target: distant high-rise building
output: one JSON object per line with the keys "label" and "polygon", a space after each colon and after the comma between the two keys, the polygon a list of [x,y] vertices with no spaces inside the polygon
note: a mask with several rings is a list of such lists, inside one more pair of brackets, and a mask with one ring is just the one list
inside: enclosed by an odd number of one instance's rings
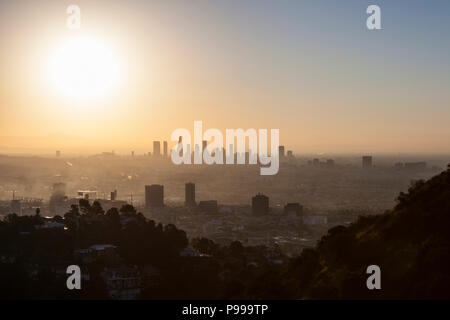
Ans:
{"label": "distant high-rise building", "polygon": [[372,168],[372,156],[363,156],[362,159],[362,167],[365,168]]}
{"label": "distant high-rise building", "polygon": [[285,156],[285,147],[283,146],[279,146],[279,156],[280,158],[284,158]]}
{"label": "distant high-rise building", "polygon": [[134,157],[135,155],[135,151],[131,151],[131,156]]}
{"label": "distant high-rise building", "polygon": [[115,191],[111,192],[111,200],[114,201],[117,199],[117,190],[113,190]]}
{"label": "distant high-rise building", "polygon": [[163,207],[164,205],[164,189],[163,185],[146,185],[145,188],[145,204],[147,208],[158,207]]}
{"label": "distant high-rise building", "polygon": [[185,205],[191,207],[196,205],[195,196],[195,184],[193,183],[186,183],[185,186]]}
{"label": "distant high-rise building", "polygon": [[60,157],[61,155],[61,151],[57,150],[56,153],[56,157]]}
{"label": "distant high-rise building", "polygon": [[160,145],[160,141],[154,141],[153,144],[153,156],[155,156],[156,157],[161,155]]}
{"label": "distant high-rise building", "polygon": [[284,214],[289,215],[294,215],[298,217],[301,217],[303,213],[303,206],[302,206],[298,203],[289,203],[285,205],[284,210]]}
{"label": "distant high-rise building", "polygon": [[257,195],[252,198],[252,214],[255,215],[263,215],[268,214],[269,210],[269,198],[266,196],[262,194],[258,193]]}
{"label": "distant high-rise building", "polygon": [[217,200],[209,200],[207,201],[200,201],[198,207],[199,212],[206,214],[217,214],[218,212],[218,204]]}
{"label": "distant high-rise building", "polygon": [[205,152],[206,149],[207,151],[207,142],[208,141],[204,140],[202,142],[202,154],[206,153]]}
{"label": "distant high-rise building", "polygon": [[289,158],[293,158],[293,151],[292,150],[288,150],[287,153],[287,157]]}
{"label": "distant high-rise building", "polygon": [[163,150],[164,157],[167,157],[168,155],[168,145],[167,141],[164,141],[163,144],[163,148],[164,152]]}

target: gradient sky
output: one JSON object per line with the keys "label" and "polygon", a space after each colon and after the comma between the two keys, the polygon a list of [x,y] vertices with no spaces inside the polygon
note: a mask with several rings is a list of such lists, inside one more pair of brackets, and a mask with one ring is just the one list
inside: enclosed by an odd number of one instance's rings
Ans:
{"label": "gradient sky", "polygon": [[[127,0],[11,0],[1,0],[0,8],[0,152],[45,151],[60,149],[64,152],[137,151],[151,151],[152,140],[169,140],[172,130],[182,127],[193,130],[193,120],[203,120],[204,128],[280,128],[280,142],[297,153],[323,152],[338,153],[423,153],[450,153],[450,0],[419,1],[407,0],[385,1],[379,0],[319,1],[209,0],[149,1]],[[61,40],[73,36],[74,32],[66,29],[66,8],[71,3],[81,6],[82,15],[82,33],[109,44],[123,60],[123,82],[113,94],[94,101],[76,102],[57,95],[47,82],[45,64]],[[370,31],[366,28],[366,7],[371,4],[380,5],[382,12],[382,30]]]}

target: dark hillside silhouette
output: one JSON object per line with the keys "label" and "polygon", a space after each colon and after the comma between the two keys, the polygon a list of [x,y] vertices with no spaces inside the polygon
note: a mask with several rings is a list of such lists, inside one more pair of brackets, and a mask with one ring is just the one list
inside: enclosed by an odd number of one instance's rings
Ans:
{"label": "dark hillside silhouette", "polygon": [[[427,181],[416,181],[406,193],[401,193],[398,198],[398,204],[392,209],[381,215],[362,217],[348,227],[338,226],[329,230],[327,235],[322,238],[316,249],[303,251],[300,257],[293,260],[287,274],[282,276],[286,285],[295,284],[292,288],[294,295],[299,298],[318,299],[450,299],[450,167],[447,170]],[[373,264],[381,267],[381,290],[367,290],[366,285],[366,267]]]}

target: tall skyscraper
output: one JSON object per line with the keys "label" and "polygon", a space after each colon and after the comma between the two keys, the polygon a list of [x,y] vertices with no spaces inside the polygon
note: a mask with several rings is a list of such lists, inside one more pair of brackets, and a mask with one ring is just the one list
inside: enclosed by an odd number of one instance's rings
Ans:
{"label": "tall skyscraper", "polygon": [[156,157],[161,155],[160,145],[160,141],[154,141],[153,144],[153,156],[155,156]]}
{"label": "tall skyscraper", "polygon": [[145,204],[146,208],[161,207],[165,206],[164,205],[164,186],[162,185],[146,185],[145,188]]}
{"label": "tall skyscraper", "polygon": [[279,146],[279,156],[280,158],[284,158],[285,156],[285,147],[283,146]]}
{"label": "tall skyscraper", "polygon": [[167,141],[164,141],[163,144],[163,148],[164,152],[163,150],[164,157],[167,157],[168,155],[168,145]]}
{"label": "tall skyscraper", "polygon": [[195,206],[196,205],[195,196],[195,184],[193,183],[186,183],[185,186],[185,205],[189,207]]}
{"label": "tall skyscraper", "polygon": [[362,167],[365,168],[372,168],[372,156],[363,156],[362,159]]}
{"label": "tall skyscraper", "polygon": [[266,196],[262,194],[258,193],[257,195],[252,198],[252,214],[255,215],[263,215],[268,214],[269,210],[269,198]]}
{"label": "tall skyscraper", "polygon": [[207,142],[208,141],[204,140],[202,142],[202,157],[205,152],[206,149],[207,151]]}

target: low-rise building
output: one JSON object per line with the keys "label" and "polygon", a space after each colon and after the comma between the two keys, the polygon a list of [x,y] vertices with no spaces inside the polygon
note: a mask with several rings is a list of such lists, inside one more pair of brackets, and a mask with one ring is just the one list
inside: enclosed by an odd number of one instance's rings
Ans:
{"label": "low-rise building", "polygon": [[217,214],[218,212],[218,204],[216,200],[211,200],[207,201],[200,201],[198,207],[198,209],[200,213],[209,214]]}

